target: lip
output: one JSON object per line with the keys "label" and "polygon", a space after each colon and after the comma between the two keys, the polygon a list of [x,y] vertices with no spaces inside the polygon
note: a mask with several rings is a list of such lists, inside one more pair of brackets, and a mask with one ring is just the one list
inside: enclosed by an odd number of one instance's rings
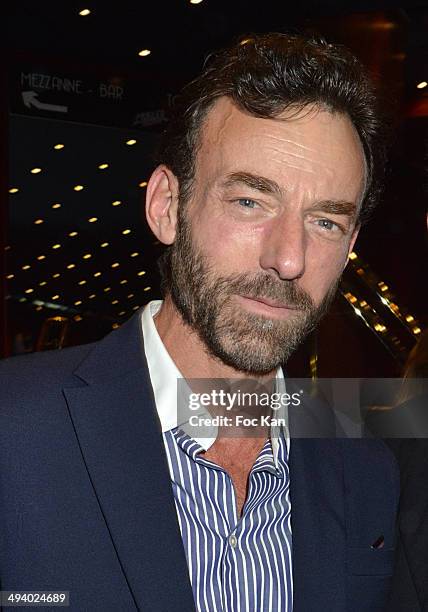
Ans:
{"label": "lip", "polygon": [[282,318],[285,316],[289,315],[290,312],[299,310],[295,307],[289,306],[268,298],[260,297],[255,298],[241,295],[236,296],[242,301],[244,305],[251,307],[253,310],[257,310],[258,312],[267,314],[274,317]]}
{"label": "lip", "polygon": [[254,301],[259,302],[273,308],[282,309],[292,310],[296,310],[296,308],[294,307],[289,306],[286,304],[282,304],[271,299],[262,297],[262,298],[258,297],[254,298],[255,297],[242,296],[248,299],[250,299]]}

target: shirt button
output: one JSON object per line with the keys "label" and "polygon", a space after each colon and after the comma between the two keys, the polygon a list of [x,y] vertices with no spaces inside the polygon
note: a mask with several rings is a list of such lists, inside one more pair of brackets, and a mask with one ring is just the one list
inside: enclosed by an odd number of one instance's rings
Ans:
{"label": "shirt button", "polygon": [[229,536],[229,544],[230,544],[232,548],[236,548],[238,541],[237,542],[237,537],[233,534]]}

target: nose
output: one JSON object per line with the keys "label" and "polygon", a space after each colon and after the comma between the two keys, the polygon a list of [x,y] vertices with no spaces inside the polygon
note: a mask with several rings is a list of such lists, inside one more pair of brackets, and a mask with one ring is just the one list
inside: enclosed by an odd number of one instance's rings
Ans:
{"label": "nose", "polygon": [[282,216],[272,219],[271,225],[266,233],[260,258],[260,264],[263,269],[275,273],[281,280],[292,280],[300,278],[304,273],[305,269],[306,249],[306,237],[304,223],[298,214],[288,213],[283,212]]}

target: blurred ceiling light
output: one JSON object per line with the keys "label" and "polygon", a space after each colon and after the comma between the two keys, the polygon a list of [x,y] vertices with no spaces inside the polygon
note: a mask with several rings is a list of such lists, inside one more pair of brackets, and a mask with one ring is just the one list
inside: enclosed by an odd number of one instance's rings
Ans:
{"label": "blurred ceiling light", "polygon": [[126,279],[122,279],[120,282],[121,285],[127,284],[128,281]]}
{"label": "blurred ceiling light", "polygon": [[147,186],[147,181],[143,181],[139,183],[139,187],[143,188]]}
{"label": "blurred ceiling light", "polygon": [[244,45],[250,42],[251,40],[251,38],[246,38],[240,41],[240,45]]}
{"label": "blurred ceiling light", "polygon": [[148,49],[143,49],[137,53],[141,57],[145,57],[151,54],[151,51]]}
{"label": "blurred ceiling light", "polygon": [[108,242],[104,242],[103,244],[102,242],[100,246],[103,248],[107,247],[108,245],[109,247],[109,243]]}
{"label": "blurred ceiling light", "polygon": [[38,225],[43,223],[45,221],[42,219],[36,219],[34,222],[34,224]]}
{"label": "blurred ceiling light", "polygon": [[199,4],[204,0],[190,0],[190,3],[195,5]]}
{"label": "blurred ceiling light", "polygon": [[97,277],[101,276],[101,272],[97,272],[92,276]]}
{"label": "blurred ceiling light", "polygon": [[119,206],[122,202],[118,200],[112,202],[112,206]]}
{"label": "blurred ceiling light", "polygon": [[108,168],[109,166],[109,164],[105,163],[101,164],[97,167],[102,170],[103,170]]}
{"label": "blurred ceiling light", "polygon": [[80,315],[76,315],[73,317],[74,321],[78,322],[82,321],[82,317]]}
{"label": "blurred ceiling light", "polygon": [[111,289],[111,287],[105,287],[104,290],[104,292],[109,292]]}
{"label": "blurred ceiling light", "polygon": [[27,294],[34,292],[34,289],[30,288],[28,289],[26,289],[25,292]]}
{"label": "blurred ceiling light", "polygon": [[60,277],[60,273],[56,273],[51,276],[54,278],[58,278]]}
{"label": "blurred ceiling light", "polygon": [[118,304],[120,302],[116,299],[112,301],[111,304],[114,305]]}
{"label": "blurred ceiling light", "polygon": [[61,244],[56,244],[52,246],[52,249],[57,249],[61,247]]}
{"label": "blurred ceiling light", "polygon": [[5,277],[9,280],[10,280],[14,278],[14,274],[10,274]]}
{"label": "blurred ceiling light", "polygon": [[45,255],[41,255],[37,257],[37,260],[41,261],[45,259],[46,257]]}
{"label": "blurred ceiling light", "polygon": [[144,288],[144,291],[148,291],[152,288],[149,286],[148,286]]}
{"label": "blurred ceiling light", "polygon": [[80,185],[75,185],[73,189],[76,191],[80,191],[84,189],[84,186]]}
{"label": "blurred ceiling light", "polygon": [[98,219],[97,217],[92,217],[88,219],[88,222],[93,223],[99,220]]}
{"label": "blurred ceiling light", "polygon": [[374,328],[376,331],[383,332],[387,329],[384,325],[380,323],[376,323],[374,326]]}
{"label": "blurred ceiling light", "polygon": [[79,285],[83,285],[86,284],[87,281],[86,280],[82,280],[78,282]]}
{"label": "blurred ceiling light", "polygon": [[83,259],[89,259],[93,256],[89,253],[88,253],[84,255],[83,254]]}
{"label": "blurred ceiling light", "polygon": [[91,10],[89,9],[83,9],[79,11],[79,15],[82,16],[87,16],[91,14]]}
{"label": "blurred ceiling light", "polygon": [[375,21],[371,23],[369,27],[380,30],[391,30],[397,27],[397,24],[391,21]]}
{"label": "blurred ceiling light", "polygon": [[74,231],[73,231],[68,234],[70,237],[74,237],[78,235],[78,232]]}
{"label": "blurred ceiling light", "polygon": [[131,230],[130,229],[126,229],[122,231],[122,234],[126,235],[131,233]]}
{"label": "blurred ceiling light", "polygon": [[145,274],[145,272],[143,269],[142,271],[138,272],[138,276],[141,276]]}
{"label": "blurred ceiling light", "polygon": [[55,294],[57,295],[51,296],[53,297],[50,299],[55,300],[59,299],[60,295],[59,297],[59,294]]}
{"label": "blurred ceiling light", "polygon": [[126,311],[122,311],[118,313],[118,316],[124,316],[126,313]]}
{"label": "blurred ceiling light", "polygon": [[18,192],[19,190],[18,188],[14,187],[15,188],[10,188],[9,191],[10,194],[13,194]]}
{"label": "blurred ceiling light", "polygon": [[136,144],[137,142],[137,140],[135,139],[130,139],[126,141],[126,145],[127,145],[131,146]]}
{"label": "blurred ceiling light", "polygon": [[34,168],[29,171],[33,174],[38,174],[42,172],[42,169],[37,167]]}
{"label": "blurred ceiling light", "polygon": [[71,269],[75,268],[75,264],[72,263],[67,265],[67,269]]}
{"label": "blurred ceiling light", "polygon": [[23,266],[22,265],[22,270],[27,270],[31,268],[31,266],[27,264]]}
{"label": "blurred ceiling light", "polygon": [[92,294],[88,296],[90,300],[91,299],[94,299],[96,296],[96,294]]}
{"label": "blurred ceiling light", "polygon": [[137,257],[139,254],[138,252],[134,252],[129,256],[133,257]]}
{"label": "blurred ceiling light", "polygon": [[52,205],[52,208],[55,209],[61,208],[61,204],[60,203],[56,203]]}
{"label": "blurred ceiling light", "polygon": [[427,87],[428,83],[427,81],[421,81],[421,82],[417,84],[417,88],[419,89],[423,89],[423,88]]}
{"label": "blurred ceiling light", "polygon": [[78,300],[74,302],[74,305],[77,306],[82,304],[82,301],[80,300]]}
{"label": "blurred ceiling light", "polygon": [[39,284],[39,286],[44,286],[48,283],[45,281],[41,281]]}
{"label": "blurred ceiling light", "polygon": [[54,149],[59,150],[63,149],[65,145],[61,143],[57,143],[59,144],[54,145]]}
{"label": "blurred ceiling light", "polygon": [[120,264],[117,262],[116,262],[112,264],[111,265],[112,268],[116,268],[119,267]]}

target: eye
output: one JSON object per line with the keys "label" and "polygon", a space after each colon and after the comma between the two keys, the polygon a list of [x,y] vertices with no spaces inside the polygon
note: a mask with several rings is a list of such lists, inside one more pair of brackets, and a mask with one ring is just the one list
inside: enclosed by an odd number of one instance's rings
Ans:
{"label": "eye", "polygon": [[238,203],[238,205],[244,208],[254,208],[257,206],[257,202],[254,201],[254,200],[247,198],[240,198],[234,201]]}
{"label": "eye", "polygon": [[317,223],[321,228],[326,230],[329,231],[334,231],[341,230],[341,227],[336,223],[328,219],[319,219],[318,218]]}

